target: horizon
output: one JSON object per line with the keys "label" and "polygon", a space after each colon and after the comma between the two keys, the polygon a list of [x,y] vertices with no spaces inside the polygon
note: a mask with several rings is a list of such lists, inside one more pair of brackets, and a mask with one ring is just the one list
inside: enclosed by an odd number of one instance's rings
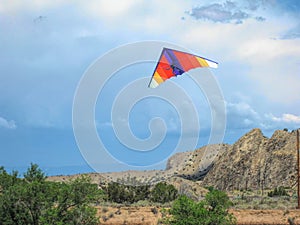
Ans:
{"label": "horizon", "polygon": [[[159,167],[154,167],[149,169],[145,169],[141,167],[131,168],[132,169],[123,168],[125,169],[120,168],[116,170],[112,167],[105,171],[105,170],[98,172],[92,169],[88,164],[84,165],[68,165],[61,167],[54,167],[56,166],[47,167],[38,165],[40,169],[44,172],[47,177],[56,176],[69,176],[81,174],[100,173],[120,172],[133,171],[137,170],[138,171],[164,170],[166,169],[166,164],[169,159],[169,157],[164,164],[163,164]],[[27,170],[30,166],[30,163],[28,166],[14,167],[6,167],[4,168],[7,172],[12,173],[10,172],[16,171],[18,172],[20,177],[23,177],[23,175]],[[222,144],[227,144],[232,145],[236,143],[237,141],[248,133],[257,128],[253,128],[243,134],[231,143],[219,143]],[[270,133],[266,136],[263,132],[262,134],[268,138],[271,138],[275,131],[277,131],[279,130],[274,130],[274,132]],[[181,151],[183,152],[187,152],[197,150],[195,149],[193,150]],[[295,130],[288,130],[288,132],[292,132]],[[205,144],[204,146],[200,146],[199,148],[205,147]],[[175,152],[171,157],[175,154],[179,152]],[[281,130],[288,129],[286,128],[285,128]]]}

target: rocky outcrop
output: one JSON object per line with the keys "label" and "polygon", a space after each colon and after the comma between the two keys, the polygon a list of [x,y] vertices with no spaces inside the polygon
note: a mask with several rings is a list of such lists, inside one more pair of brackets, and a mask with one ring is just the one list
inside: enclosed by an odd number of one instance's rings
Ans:
{"label": "rocky outcrop", "polygon": [[241,138],[224,152],[214,163],[210,171],[205,177],[203,181],[203,186],[213,186],[219,189],[226,190],[232,190],[237,189],[241,190],[250,189],[259,189],[263,190],[280,186],[290,187],[295,184],[296,170],[296,151],[295,147],[296,143],[296,132],[294,131],[290,132],[282,130],[275,131],[271,138],[265,137],[259,129],[253,129]]}
{"label": "rocky outcrop", "polygon": [[[294,187],[296,183],[296,154],[296,131],[289,132],[284,130],[279,130],[275,131],[271,138],[265,137],[260,129],[254,129],[241,137],[234,145],[222,144],[208,145],[193,151],[177,153],[169,158],[165,170],[137,171],[130,171],[103,173],[100,174],[94,173],[89,174],[93,182],[99,184],[114,181],[132,185],[143,184],[147,184],[152,185],[162,181],[172,183],[183,193],[188,193],[191,197],[200,195],[203,191],[201,187],[212,186],[222,190],[244,190],[248,189],[257,190],[263,190],[281,186],[288,187]],[[49,177],[48,180],[64,181],[79,176],[78,174],[71,176],[63,176]]]}
{"label": "rocky outcrop", "polygon": [[177,154],[175,155],[168,160],[169,167],[173,168],[175,164],[177,165],[176,174],[177,176],[185,178],[191,180],[201,180],[207,173],[210,169],[212,164],[218,157],[220,155],[230,147],[230,145],[224,144],[216,144],[212,145],[205,146],[190,152],[186,152],[183,156],[179,161]]}

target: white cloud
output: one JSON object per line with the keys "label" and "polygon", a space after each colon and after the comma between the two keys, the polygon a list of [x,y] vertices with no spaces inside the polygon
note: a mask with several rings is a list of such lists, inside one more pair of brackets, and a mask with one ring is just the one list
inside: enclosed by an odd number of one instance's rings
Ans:
{"label": "white cloud", "polygon": [[300,39],[288,40],[278,40],[262,39],[260,40],[254,40],[247,43],[247,42],[240,46],[240,58],[247,62],[250,67],[248,73],[249,77],[256,82],[257,91],[273,102],[284,104],[290,104],[300,100],[300,96],[293,94],[298,92],[300,83],[300,78],[298,75],[299,67],[300,45]]}
{"label": "white cloud", "polygon": [[240,102],[234,103],[226,102],[228,128],[230,129],[235,128],[240,129],[254,127],[258,127],[261,120],[261,117],[258,112],[255,111],[248,103],[244,102]]}
{"label": "white cloud", "polygon": [[81,6],[93,16],[96,18],[103,18],[108,23],[114,22],[117,18],[120,22],[123,19],[127,19],[123,17],[127,15],[128,15],[137,4],[136,5],[137,2],[133,0],[120,1],[116,0],[107,1],[101,0],[99,1],[93,0],[86,3]]}
{"label": "white cloud", "polygon": [[201,20],[209,20],[215,22],[240,24],[247,20],[251,18],[257,21],[262,22],[267,19],[261,15],[266,13],[265,12],[268,7],[260,1],[232,1],[229,0],[225,1],[221,1],[213,3],[209,2],[205,3],[201,2],[203,4],[194,7],[188,12],[190,16],[196,19]]}
{"label": "white cloud", "polygon": [[300,38],[300,24],[296,25],[295,27],[293,27],[282,35],[281,38],[284,39],[293,39]]}
{"label": "white cloud", "polygon": [[220,68],[218,72],[224,74],[229,72],[224,70],[220,71],[222,66],[229,63],[233,66],[241,69],[236,76],[244,75],[248,79],[250,84],[255,87],[250,95],[257,94],[265,97],[273,102],[283,104],[290,104],[300,100],[300,95],[295,95],[298,91],[300,83],[299,71],[300,39],[295,39],[283,40],[274,38],[279,36],[293,26],[293,21],[283,18],[280,21],[272,19],[262,23],[252,20],[245,21],[242,25],[230,24],[214,24],[211,22],[203,22],[193,21],[187,24],[184,31],[177,39],[188,47],[199,52],[205,56],[214,59],[220,63]]}
{"label": "white cloud", "polygon": [[0,127],[3,127],[9,129],[16,129],[17,127],[14,120],[11,120],[9,121],[2,117],[0,117]]}
{"label": "white cloud", "polygon": [[[78,47],[72,42],[76,35],[80,37],[87,37],[96,36],[100,41],[96,44],[105,46],[108,39],[123,42],[134,39],[163,37],[165,41],[171,40],[204,56],[221,62],[219,72],[224,74],[229,72],[221,68],[222,64],[231,63],[238,68],[244,68],[239,72],[247,77],[252,83],[247,85],[257,85],[246,95],[261,95],[275,103],[293,103],[300,100],[300,95],[294,95],[299,91],[300,79],[298,75],[299,67],[300,39],[286,40],[275,39],[296,26],[298,22],[285,15],[280,18],[270,15],[270,8],[266,11],[261,10],[264,1],[245,1],[239,5],[234,5],[234,11],[229,11],[235,20],[243,17],[234,17],[234,12],[242,11],[252,15],[248,19],[243,20],[243,24],[224,23],[216,23],[209,21],[202,21],[189,18],[181,20],[187,10],[192,9],[192,1],[175,1],[168,0],[164,1],[154,0],[148,2],[131,0],[123,1],[117,1],[93,0],[88,2],[76,1],[72,3],[74,11],[61,13],[63,6],[72,4],[65,0],[49,1],[12,1],[4,0],[0,6],[0,12],[22,12],[27,15],[31,11],[37,12],[32,19],[44,14],[39,14],[40,11],[51,11],[52,15],[47,16],[47,25],[37,27],[48,36],[53,37],[54,44],[49,47],[49,41],[42,42],[38,39],[44,40],[45,36],[41,36],[33,42],[41,42],[41,46],[48,46],[45,54],[46,58],[37,57],[36,65],[43,66],[48,63],[48,58],[53,59],[61,56],[64,66],[68,68],[65,55],[57,49],[61,49],[69,55],[73,55],[71,49]],[[237,113],[246,114],[252,119],[243,122],[249,125],[255,118],[255,111],[244,104],[240,103],[236,105],[228,105],[227,107]],[[229,5],[235,1],[218,1],[219,8],[229,10]],[[32,29],[23,29],[30,33],[29,38],[33,40],[35,33],[31,33]],[[268,18],[262,22],[256,21],[259,16]],[[34,48],[26,44],[31,49],[38,49],[38,56],[44,49]],[[233,80],[231,85],[240,85]],[[42,59],[47,59],[45,63],[40,63]],[[56,61],[49,60],[53,66]],[[51,49],[55,49],[55,53],[51,54]],[[90,45],[93,50],[95,45]],[[29,60],[32,65],[34,60]],[[119,36],[113,36],[118,32]],[[77,52],[83,52],[82,48]],[[82,55],[88,55],[85,51]],[[21,33],[20,37],[26,36]],[[79,57],[78,62],[83,60]],[[70,63],[74,64],[72,59]],[[207,1],[206,5],[211,2]]]}
{"label": "white cloud", "polygon": [[293,123],[300,124],[300,116],[295,115],[293,114],[286,113],[282,114],[282,116],[278,117],[277,117],[272,114],[267,114],[266,117],[271,119],[272,121],[277,122]]}
{"label": "white cloud", "polygon": [[55,7],[62,6],[68,2],[69,1],[63,0],[24,0],[20,1],[16,0],[1,0],[0,7],[0,12],[10,14],[15,14],[20,12],[23,11],[40,12],[46,9],[48,10]]}
{"label": "white cloud", "polygon": [[244,102],[232,103],[228,102],[227,104],[226,102],[227,109],[229,113],[237,115],[244,116],[250,118],[256,119],[260,117],[259,116],[257,112],[248,104]]}
{"label": "white cloud", "polygon": [[[299,44],[299,40],[280,40],[272,39],[266,35],[263,37],[256,37],[252,39],[248,39],[248,40],[241,44],[237,52],[241,58],[245,59],[252,63],[262,64],[268,62],[272,60],[279,60],[284,57],[288,57],[289,56],[293,58],[299,56],[300,48],[297,44]],[[288,59],[283,61],[288,62]],[[274,36],[276,33],[275,28]]]}
{"label": "white cloud", "polygon": [[235,23],[242,23],[243,20],[249,18],[249,14],[238,9],[236,7],[235,3],[228,1],[222,4],[215,3],[208,5],[193,8],[189,13],[191,16],[197,19],[204,19],[210,20],[216,22],[220,22],[227,23],[233,21],[235,21]]}
{"label": "white cloud", "polygon": [[235,129],[246,129],[259,128],[265,130],[284,129],[282,128],[296,129],[300,124],[300,116],[289,113],[284,113],[280,116],[275,116],[271,113],[260,113],[253,109],[253,107],[245,102],[239,102],[235,103],[226,103],[227,108],[228,130]]}

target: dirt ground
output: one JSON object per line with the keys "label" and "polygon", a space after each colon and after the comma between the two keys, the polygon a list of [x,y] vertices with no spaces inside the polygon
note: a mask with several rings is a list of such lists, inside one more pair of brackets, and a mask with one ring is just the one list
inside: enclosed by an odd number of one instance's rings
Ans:
{"label": "dirt ground", "polygon": [[97,207],[98,215],[100,219],[101,224],[112,225],[126,225],[124,224],[131,225],[156,225],[158,222],[162,217],[161,210],[160,208],[152,207]]}
{"label": "dirt ground", "polygon": [[291,210],[231,210],[231,211],[237,219],[238,225],[295,225],[299,225],[300,223],[300,210],[293,210],[289,209]]}
{"label": "dirt ground", "polygon": [[[101,224],[112,225],[156,225],[162,217],[161,208],[146,206],[148,207],[107,207],[97,207],[98,215],[99,215]],[[234,215],[237,219],[237,224],[240,225],[300,225],[300,210],[230,210]]]}

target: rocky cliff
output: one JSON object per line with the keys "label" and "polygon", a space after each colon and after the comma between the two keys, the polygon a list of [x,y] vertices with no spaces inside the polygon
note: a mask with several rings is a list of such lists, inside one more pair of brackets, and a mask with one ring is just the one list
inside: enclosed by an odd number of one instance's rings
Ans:
{"label": "rocky cliff", "polygon": [[[296,143],[296,131],[289,132],[284,130],[276,130],[270,139],[263,135],[260,129],[254,129],[241,137],[234,145],[222,144],[218,144],[206,146],[193,151],[183,152],[175,154],[169,159],[165,170],[137,171],[129,171],[105,173],[100,174],[94,173],[89,174],[94,182],[99,184],[105,182],[116,181],[128,184],[148,184],[152,185],[159,182],[165,181],[174,184],[183,193],[187,193],[191,196],[197,196],[201,195],[203,191],[203,187],[212,186],[224,190],[244,190],[248,189],[257,190],[263,190],[281,186],[288,187],[294,187],[296,184],[296,164],[297,160]],[[75,175],[72,176],[66,176],[48,177],[49,180],[63,181],[79,176]]]}
{"label": "rocky cliff", "polygon": [[261,189],[261,190],[280,186],[293,187],[296,182],[296,164],[297,160],[296,143],[296,131],[289,132],[284,130],[279,130],[275,131],[271,138],[265,137],[259,129],[253,129],[242,137],[219,156],[204,179],[202,185],[207,186],[213,186],[219,189],[226,190],[230,190],[237,189],[241,190],[250,189]]}

